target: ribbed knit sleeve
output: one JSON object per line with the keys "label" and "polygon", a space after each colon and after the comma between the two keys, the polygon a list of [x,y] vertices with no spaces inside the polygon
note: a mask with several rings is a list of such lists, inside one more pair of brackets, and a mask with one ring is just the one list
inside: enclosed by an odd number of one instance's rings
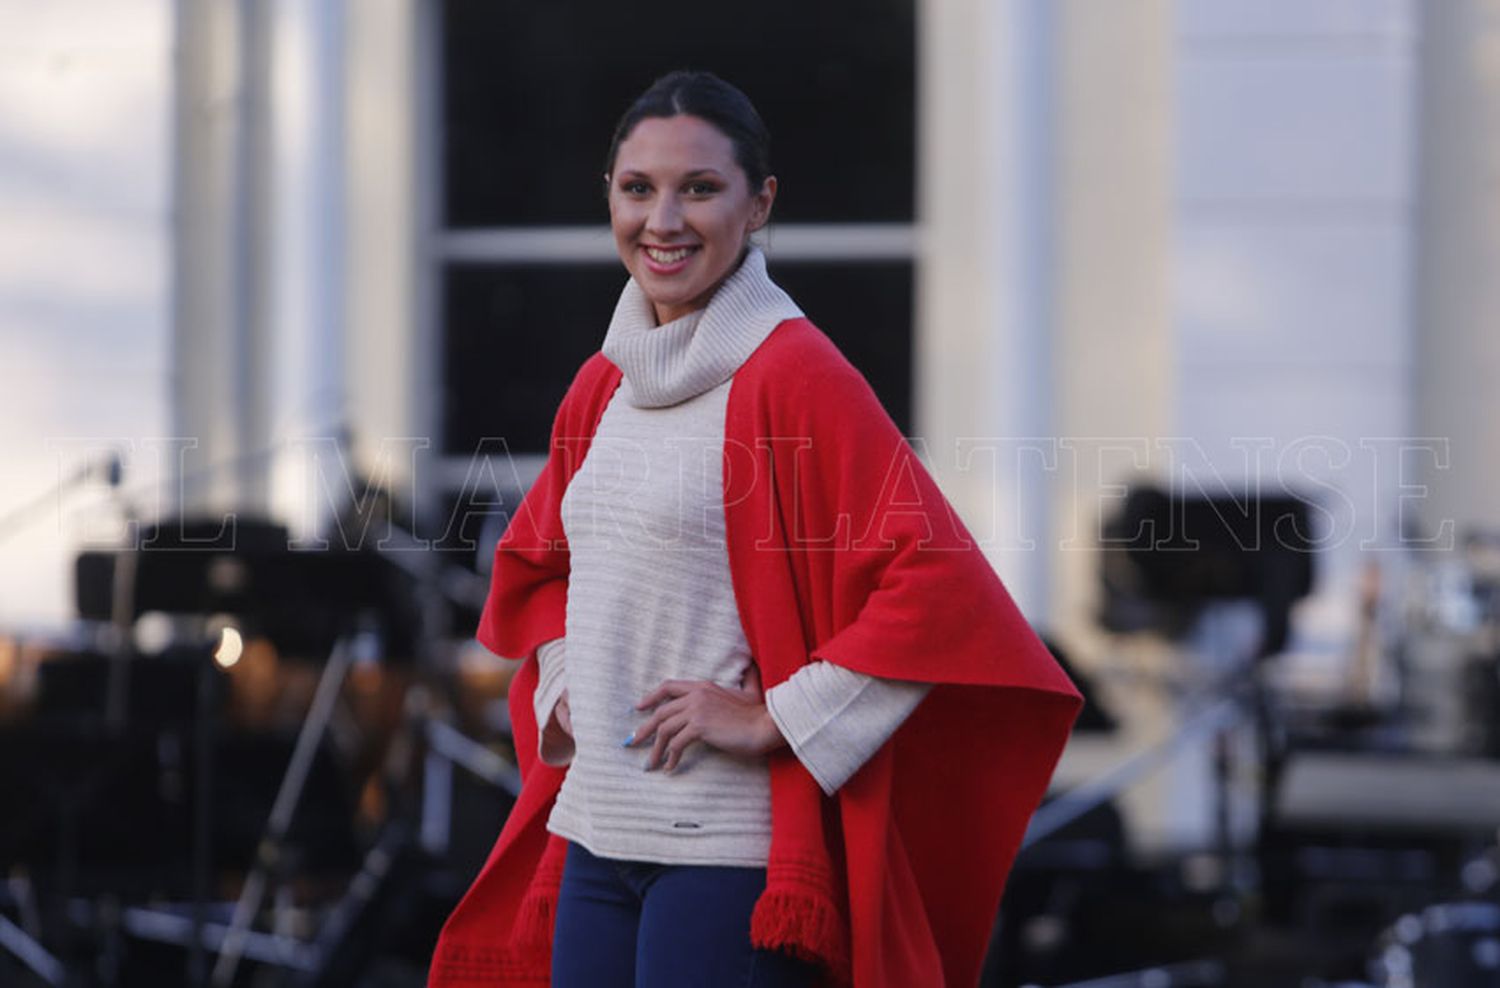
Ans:
{"label": "ribbed knit sleeve", "polygon": [[572,739],[551,721],[558,701],[567,685],[565,658],[565,638],[554,638],[537,647],[538,667],[538,681],[534,696],[534,706],[539,732],[539,757],[544,764],[560,767],[569,764],[573,756],[575,747]]}
{"label": "ribbed knit sleeve", "polygon": [[880,748],[927,694],[931,684],[869,676],[826,661],[809,662],[783,682],[765,692],[765,701],[770,715],[800,761],[828,795],[832,795]]}

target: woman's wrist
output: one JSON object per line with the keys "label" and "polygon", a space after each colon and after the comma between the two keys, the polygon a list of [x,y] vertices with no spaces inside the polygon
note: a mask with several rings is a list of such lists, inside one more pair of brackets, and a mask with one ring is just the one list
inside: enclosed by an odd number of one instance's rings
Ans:
{"label": "woman's wrist", "polygon": [[768,754],[788,744],[771,714],[768,704],[762,703],[758,710],[758,721],[759,749],[762,754]]}

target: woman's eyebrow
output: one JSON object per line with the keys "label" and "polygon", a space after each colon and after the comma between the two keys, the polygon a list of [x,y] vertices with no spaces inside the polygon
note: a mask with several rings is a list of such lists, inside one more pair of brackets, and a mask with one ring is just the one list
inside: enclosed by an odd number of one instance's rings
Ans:
{"label": "woman's eyebrow", "polygon": [[[723,175],[713,168],[698,168],[685,172],[682,178],[691,178],[703,176],[709,176],[722,179]],[[620,170],[620,177],[639,177],[650,178],[652,173],[633,168]]]}

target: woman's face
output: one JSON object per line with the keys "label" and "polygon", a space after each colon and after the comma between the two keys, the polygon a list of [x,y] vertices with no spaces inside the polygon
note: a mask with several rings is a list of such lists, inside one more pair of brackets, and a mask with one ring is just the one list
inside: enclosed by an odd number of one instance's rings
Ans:
{"label": "woman's face", "polygon": [[761,189],[752,194],[746,174],[735,159],[732,140],[711,124],[693,115],[642,118],[618,147],[608,193],[612,228],[621,260],[655,307],[659,325],[705,306],[719,285],[735,268],[750,233],[766,223],[776,191],[776,178],[767,176]]}

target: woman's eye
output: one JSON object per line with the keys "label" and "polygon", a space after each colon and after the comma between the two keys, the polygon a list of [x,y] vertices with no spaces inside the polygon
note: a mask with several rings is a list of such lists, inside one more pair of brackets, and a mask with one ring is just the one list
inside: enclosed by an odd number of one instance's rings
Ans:
{"label": "woman's eye", "polygon": [[689,184],[688,189],[689,193],[696,196],[705,196],[710,195],[717,191],[717,187],[711,183],[703,182],[695,182]]}
{"label": "woman's eye", "polygon": [[630,195],[644,195],[648,190],[646,183],[637,181],[624,183],[622,186],[623,191]]}

